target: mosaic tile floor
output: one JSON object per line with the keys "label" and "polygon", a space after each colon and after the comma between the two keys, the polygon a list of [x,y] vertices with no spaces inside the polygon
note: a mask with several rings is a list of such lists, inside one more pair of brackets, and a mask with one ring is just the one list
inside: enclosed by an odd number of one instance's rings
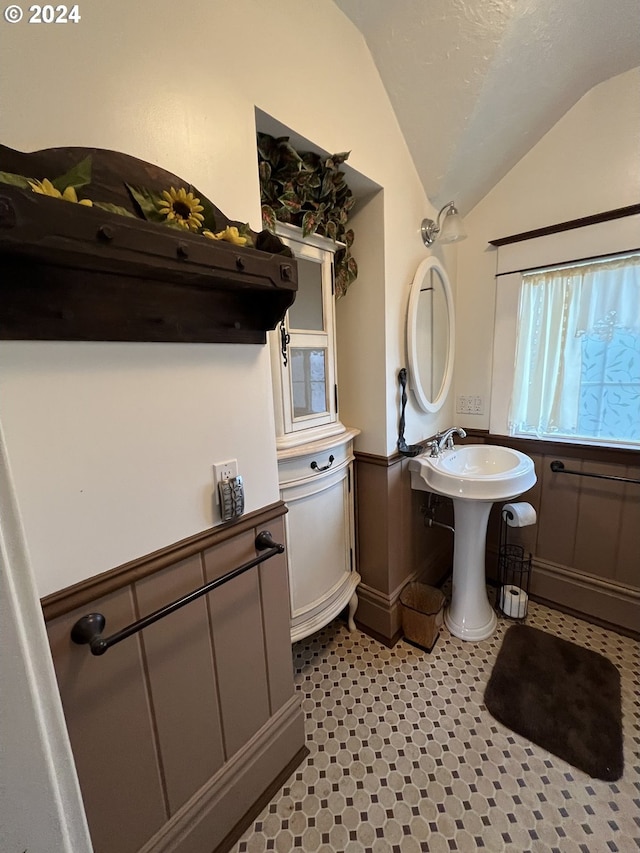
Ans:
{"label": "mosaic tile floor", "polygon": [[595,780],[500,725],[484,708],[483,693],[509,621],[501,618],[496,635],[476,645],[456,639],[444,627],[430,655],[402,641],[390,650],[358,631],[351,634],[339,620],[293,647],[296,685],[302,696],[310,754],[232,850],[236,853],[260,853],[264,851],[343,851],[347,853],[449,853],[453,851],[560,853],[630,853],[640,851],[640,646],[636,642],[532,602],[526,623],[606,655],[619,667],[622,679],[625,771],[622,779],[613,784]]}

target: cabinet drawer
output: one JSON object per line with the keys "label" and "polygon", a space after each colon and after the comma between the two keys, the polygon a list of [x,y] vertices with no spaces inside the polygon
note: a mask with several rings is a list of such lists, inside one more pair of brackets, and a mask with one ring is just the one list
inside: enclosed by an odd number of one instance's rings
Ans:
{"label": "cabinet drawer", "polygon": [[313,479],[341,469],[348,465],[353,459],[353,443],[350,435],[341,437],[341,442],[319,442],[309,445],[298,446],[296,455],[287,454],[284,458],[279,455],[278,466],[279,481],[281,486],[303,480]]}

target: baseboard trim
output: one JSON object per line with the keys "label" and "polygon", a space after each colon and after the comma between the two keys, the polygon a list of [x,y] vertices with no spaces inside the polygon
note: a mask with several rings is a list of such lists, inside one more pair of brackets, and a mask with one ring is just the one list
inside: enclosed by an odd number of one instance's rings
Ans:
{"label": "baseboard trim", "polygon": [[384,593],[361,582],[358,588],[358,595],[359,603],[356,615],[356,622],[361,630],[389,647],[393,646],[401,634],[401,617],[399,609],[399,597],[405,585],[417,578],[417,572],[413,572],[394,590],[390,593]]}
{"label": "baseboard trim", "polygon": [[[423,568],[413,572],[406,578],[390,593],[384,593],[361,582],[358,588],[359,607],[356,616],[356,624],[360,630],[388,647],[393,647],[402,636],[402,619],[400,597],[402,591],[408,583],[415,581],[421,581],[427,571]],[[440,578],[438,583],[430,585],[440,586],[451,573],[449,568]]]}
{"label": "baseboard trim", "polygon": [[371,627],[360,622],[356,618],[356,627],[363,633],[388,648],[393,648],[399,641],[402,637],[402,631],[400,628],[392,637],[388,637],[380,633]]}
{"label": "baseboard trim", "polygon": [[[221,853],[229,849],[250,823],[256,808],[263,805],[305,757],[308,749],[304,745],[304,724],[299,695],[294,695],[200,790],[196,792],[137,853],[185,853],[194,849],[211,850]],[[279,764],[281,768],[274,779],[273,764]]]}
{"label": "baseboard trim", "polygon": [[560,612],[610,631],[630,638],[636,641],[640,641],[640,632],[636,630],[623,627],[600,618],[591,614],[586,614],[570,607],[532,594],[529,598],[535,602],[556,611]]}
{"label": "baseboard trim", "polygon": [[232,848],[288,779],[311,752],[305,745],[298,752],[268,788],[263,793],[251,808],[212,853],[227,853]]}
{"label": "baseboard trim", "polygon": [[640,590],[617,583],[613,581],[579,572],[569,567],[533,558],[530,593],[532,598],[560,610],[630,636],[637,636],[637,627],[640,623]]}

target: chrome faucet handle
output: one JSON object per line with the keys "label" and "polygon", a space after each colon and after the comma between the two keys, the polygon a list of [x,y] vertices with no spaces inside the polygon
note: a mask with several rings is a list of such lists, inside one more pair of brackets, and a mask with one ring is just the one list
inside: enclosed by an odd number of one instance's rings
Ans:
{"label": "chrome faucet handle", "polygon": [[439,440],[436,436],[436,438],[428,443],[427,446],[429,449],[429,456],[436,459],[440,454]]}

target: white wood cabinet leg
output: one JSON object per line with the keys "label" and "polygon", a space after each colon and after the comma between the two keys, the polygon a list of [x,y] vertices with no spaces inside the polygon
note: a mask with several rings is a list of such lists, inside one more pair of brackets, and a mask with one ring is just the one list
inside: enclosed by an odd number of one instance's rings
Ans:
{"label": "white wood cabinet leg", "polygon": [[348,610],[348,625],[349,631],[355,631],[356,629],[354,618],[358,605],[358,598],[355,589],[349,601]]}

